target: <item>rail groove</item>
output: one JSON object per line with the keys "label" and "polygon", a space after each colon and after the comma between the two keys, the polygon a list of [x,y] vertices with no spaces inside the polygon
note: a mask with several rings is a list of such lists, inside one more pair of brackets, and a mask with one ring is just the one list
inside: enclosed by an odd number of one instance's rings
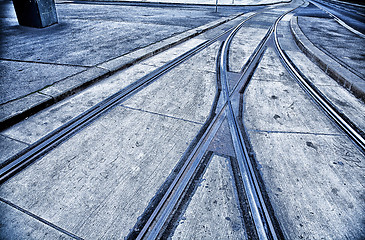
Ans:
{"label": "rail groove", "polygon": [[278,38],[277,33],[277,28],[279,21],[285,16],[283,15],[278,20],[275,24],[274,29],[274,34],[275,46],[279,54],[281,60],[284,65],[290,74],[296,79],[299,84],[307,93],[321,108],[325,112],[329,118],[333,120],[339,128],[343,130],[358,147],[365,153],[365,140],[360,131],[355,128],[353,123],[347,118],[343,116],[338,110],[305,76],[292,62],[285,52],[281,49]]}
{"label": "rail groove", "polygon": [[[197,169],[206,152],[207,149],[215,134],[225,119],[227,119],[235,150],[239,169],[239,174],[244,186],[244,191],[249,204],[250,209],[256,232],[255,236],[259,239],[279,239],[276,228],[275,228],[261,192],[257,177],[246,146],[245,147],[244,137],[237,119],[235,116],[231,102],[231,95],[242,93],[259,62],[269,40],[272,36],[275,24],[272,25],[265,36],[262,40],[241,71],[241,76],[230,93],[228,86],[228,76],[227,63],[228,49],[234,36],[246,21],[243,21],[233,29],[223,42],[222,50],[218,60],[217,78],[220,83],[224,102],[199,141],[196,145],[171,185],[157,205],[138,235],[136,239],[155,239],[160,237],[169,218],[173,213],[182,197],[184,192]],[[246,75],[246,79],[242,78]]]}

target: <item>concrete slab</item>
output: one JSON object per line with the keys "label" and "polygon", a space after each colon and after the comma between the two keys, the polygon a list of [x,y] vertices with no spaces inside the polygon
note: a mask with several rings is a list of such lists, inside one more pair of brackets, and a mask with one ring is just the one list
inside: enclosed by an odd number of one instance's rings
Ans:
{"label": "concrete slab", "polygon": [[251,141],[270,200],[286,239],[361,239],[365,237],[365,232],[363,226],[365,204],[363,200],[365,179],[363,172],[365,165],[365,156],[360,153],[346,137],[324,135],[281,133],[255,132],[249,132]]}
{"label": "concrete slab", "polygon": [[[129,5],[96,3],[76,4],[68,3],[58,4],[57,8],[60,16],[60,23],[47,29],[31,29],[18,26],[13,8],[10,2],[1,2],[1,6],[6,10],[1,15],[1,28],[6,34],[2,40],[5,51],[1,52],[0,59],[8,59],[13,61],[52,64],[56,63],[69,68],[83,66],[89,66],[97,65],[106,72],[95,74],[96,78],[104,76],[107,71],[114,72],[160,52],[189,39],[202,32],[235,18],[241,14],[242,9],[228,8],[216,13],[209,7],[185,7],[173,8],[156,5]],[[61,83],[57,82],[61,79],[52,77],[46,79],[42,78],[37,79],[43,87],[55,82],[56,85],[47,90],[47,94],[54,96],[56,101],[60,100],[96,80],[82,74],[67,79]],[[17,114],[6,116],[7,119],[12,119],[6,127],[12,124],[31,112],[36,112],[45,107],[41,100],[38,104],[33,104],[32,111],[27,108],[21,110],[21,106],[15,106]],[[27,77],[26,75],[20,74],[19,81]],[[3,107],[6,108],[13,108],[14,103]],[[28,88],[23,89],[28,94],[32,94]],[[78,81],[82,79],[82,87]],[[16,50],[23,49],[21,53]],[[92,68],[91,72],[97,70]],[[11,76],[15,74],[8,72]],[[129,52],[141,48],[131,53]],[[73,84],[74,79],[77,83]]]}
{"label": "concrete slab", "polygon": [[24,239],[74,239],[67,235],[37,220],[14,208],[0,201],[0,216],[1,214],[0,223],[1,227],[0,236],[1,239],[13,240]]}
{"label": "concrete slab", "polygon": [[277,55],[276,51],[272,48],[267,48],[265,51],[264,55],[263,55],[258,67],[251,78],[255,80],[266,81],[275,82],[273,81],[285,82],[289,81],[290,77],[287,73],[287,71],[283,65],[281,64],[280,60]]}
{"label": "concrete slab", "polygon": [[[263,59],[268,54],[267,60],[260,63],[245,93],[245,101],[249,103],[245,107],[245,115],[252,116],[245,122],[247,129],[254,129],[272,131],[290,131],[308,133],[319,133],[332,134],[337,133],[333,123],[324,115],[318,114],[320,111],[316,105],[312,104],[311,100],[307,94],[301,89],[296,81],[290,77],[288,73],[281,72],[280,74],[271,74],[272,69],[280,69],[281,64],[277,55],[269,54],[275,50],[269,48],[265,53]],[[265,78],[261,79],[261,77],[255,77],[256,73]],[[272,76],[269,82],[266,76]],[[280,64],[278,67],[271,64]],[[276,56],[276,60],[273,60],[273,56]]]}
{"label": "concrete slab", "polygon": [[[135,23],[131,22],[113,21],[108,20],[111,14],[123,16],[129,16],[128,11],[131,11],[131,7],[115,6],[95,6],[94,7],[87,5],[63,4],[56,7],[59,13],[60,23],[45,29],[30,29],[18,26],[8,26],[3,28],[4,37],[2,41],[3,49],[1,57],[4,58],[17,60],[67,64],[83,66],[93,66],[97,64],[111,59],[116,56],[120,56],[127,53],[132,50],[145,46],[189,29],[189,28],[176,25],[153,24],[148,22],[141,22]],[[80,14],[78,16],[94,14],[93,10],[98,7],[103,13],[103,17],[96,19],[71,18],[74,11]],[[114,11],[107,10],[113,7]],[[83,7],[82,12],[78,9]],[[145,12],[148,9],[142,8]],[[21,53],[17,49],[22,49]],[[212,19],[207,20],[205,23]]]}
{"label": "concrete slab", "polygon": [[247,27],[243,26],[237,33],[233,39],[231,45],[229,49],[229,71],[236,72],[240,72],[242,68],[254,51],[256,47],[257,47],[269,28],[259,28]]}
{"label": "concrete slab", "polygon": [[320,87],[321,86],[338,86],[338,83],[335,81],[325,73],[324,73],[322,69],[321,69],[309,59],[301,52],[295,51],[286,51],[286,52],[291,60],[295,63],[299,70],[304,73],[307,78],[316,86]]}
{"label": "concrete slab", "polygon": [[106,76],[109,72],[108,70],[96,67],[92,67],[78,74],[69,77],[52,85],[41,90],[40,93],[50,96],[55,99],[62,99],[68,95],[72,95],[73,92],[77,92],[78,90],[82,90],[84,85],[88,85],[102,77]]}
{"label": "concrete slab", "polygon": [[295,82],[290,83],[259,81],[254,80],[249,84],[253,87],[248,88],[245,94],[245,100],[251,104],[246,104],[245,114],[250,115],[252,120],[248,120],[245,122],[247,129],[254,129],[272,131],[282,131],[323,134],[338,134],[337,130],[334,125],[325,115],[319,114],[321,110],[311,102],[311,100]]}
{"label": "concrete slab", "polygon": [[2,135],[0,135],[0,150],[1,154],[0,159],[0,166],[9,158],[24,149],[29,145],[4,136]]}
{"label": "concrete slab", "polygon": [[[364,100],[365,98],[365,85],[360,72],[355,69],[351,69],[346,63],[338,59],[337,57],[326,50],[325,49],[316,47],[304,34],[299,27],[296,15],[291,22],[291,30],[293,34],[295,41],[301,50],[325,72],[334,79],[352,92],[355,96]],[[359,58],[357,60],[358,64],[359,63],[363,62],[363,59]],[[347,46],[346,44],[342,46]]]}
{"label": "concrete slab", "polygon": [[[270,4],[279,3],[285,1],[279,0],[219,0],[219,5],[251,5]],[[173,0],[175,1],[169,0],[131,0],[133,2],[149,2],[153,3],[154,2],[178,4],[201,4],[214,5],[216,4],[216,0],[202,0],[198,1],[194,0]],[[128,2],[130,0],[119,0],[122,1],[126,1]],[[109,1],[114,1],[112,0],[106,0]]]}
{"label": "concrete slab", "polygon": [[243,222],[239,208],[238,201],[233,178],[229,159],[215,155],[214,154],[202,178],[202,182],[196,190],[186,210],[181,218],[171,239],[247,239]]}
{"label": "concrete slab", "polygon": [[358,73],[361,78],[365,79],[365,72],[363,65],[365,58],[361,53],[365,51],[365,39],[358,36],[340,25],[334,19],[325,19],[321,18],[300,16],[298,19],[298,24],[303,32],[314,45],[324,51],[331,56],[345,64],[353,70]]}
{"label": "concrete slab", "polygon": [[[72,75],[73,75],[87,69],[83,67],[66,66],[50,64],[46,64],[26,62],[19,62],[0,60],[0,105],[10,101],[24,97],[30,93],[32,93]],[[24,79],[21,79],[25,76],[28,76]]]}
{"label": "concrete slab", "polygon": [[[174,70],[169,72],[164,75],[157,81],[152,84],[145,89],[123,103],[124,106],[174,117],[180,119],[196,122],[201,124],[205,122],[207,118],[214,99],[216,88],[216,75],[211,71],[215,71],[215,60],[218,51],[219,43],[216,43],[175,68]],[[209,68],[209,72],[205,70]]]}
{"label": "concrete slab", "polygon": [[12,101],[2,105],[0,105],[0,118],[1,122],[3,122],[11,118],[20,114],[26,113],[28,111],[35,111],[36,108],[43,108],[46,106],[48,106],[53,103],[53,99],[49,96],[43,94],[35,93],[24,97],[17,100]]}
{"label": "concrete slab", "polygon": [[195,38],[193,38],[173,48],[171,48],[159,54],[149,58],[141,63],[159,67],[160,67],[178,57],[179,56],[203,43],[206,41],[201,39]]}
{"label": "concrete slab", "polygon": [[[276,69],[274,60],[266,57],[269,61],[260,63],[256,72],[262,76],[271,75],[274,81],[263,80],[256,78],[250,82],[244,96],[244,123],[247,128],[252,147],[257,165],[274,211],[286,239],[333,239],[360,238],[364,236],[363,222],[364,216],[363,211],[365,204],[362,198],[364,194],[364,179],[363,170],[365,162],[365,156],[358,149],[323,113],[310,99],[297,83],[286,74],[285,78],[267,71],[270,62],[272,68]],[[270,52],[269,48],[263,58]],[[333,86],[320,85],[329,88]]]}
{"label": "concrete slab", "polygon": [[201,126],[197,124],[159,115],[118,107],[69,140],[40,160],[5,183],[0,186],[0,195],[16,204],[53,223],[86,239],[94,239],[98,238],[111,239],[119,238],[126,236],[159,188],[168,176]]}
{"label": "concrete slab", "polygon": [[4,131],[3,132],[4,135],[30,144],[35,142],[57,128],[61,126],[70,120],[106,98],[137,80],[156,68],[151,66],[139,64],[113,75],[89,88],[72,97],[46,109],[36,115],[34,115]]}
{"label": "concrete slab", "polygon": [[294,52],[288,51],[287,53],[291,59],[296,65],[315,86],[333,103],[336,108],[346,116],[359,128],[365,133],[365,117],[364,119],[365,106],[363,102],[342,86],[341,86],[335,81],[326,74],[315,64],[310,61],[303,53],[299,52]]}

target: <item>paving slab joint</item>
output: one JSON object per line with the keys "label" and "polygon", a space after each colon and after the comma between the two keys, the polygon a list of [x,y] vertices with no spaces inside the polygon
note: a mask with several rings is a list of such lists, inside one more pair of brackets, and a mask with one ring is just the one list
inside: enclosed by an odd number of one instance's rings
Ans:
{"label": "paving slab joint", "polygon": [[298,16],[292,16],[290,23],[290,28],[293,38],[297,45],[305,55],[319,67],[329,76],[351,92],[355,96],[365,102],[365,80],[359,77],[348,69],[347,67],[342,65],[315,46],[304,34],[300,28],[298,21]]}
{"label": "paving slab joint", "polygon": [[[195,37],[207,31],[239,17],[246,13],[237,13],[228,17],[222,18],[217,20],[168,38],[126,54],[104,62],[79,73],[66,78],[48,87],[27,96],[27,98],[31,98],[36,99],[30,103],[32,104],[23,104],[28,101],[25,99],[19,99],[6,104],[1,105],[0,108],[4,110],[2,116],[0,116],[0,131],[8,128],[21,121],[58,102],[79,92],[96,83],[117,72],[132,66],[146,59],[171,48],[179,44]],[[51,96],[46,99],[37,99],[38,95]],[[7,109],[12,109],[12,106],[17,106],[15,111],[4,111]]]}

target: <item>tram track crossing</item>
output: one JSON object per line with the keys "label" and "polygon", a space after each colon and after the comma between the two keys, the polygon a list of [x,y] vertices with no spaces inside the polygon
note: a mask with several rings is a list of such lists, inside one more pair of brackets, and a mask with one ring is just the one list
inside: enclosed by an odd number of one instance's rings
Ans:
{"label": "tram track crossing", "polygon": [[[2,164],[0,171],[0,183],[5,181],[15,174],[46,154],[58,145],[72,136],[76,133],[114,107],[141,90],[159,77],[196,54],[214,43],[223,36],[229,33],[233,29],[231,29],[201,44],[159,68],[114,94],[73,119],[59,128],[50,133],[33,144],[21,152],[12,157]],[[247,18],[249,19],[260,13],[257,13]]]}
{"label": "tram track crossing", "polygon": [[[224,118],[228,119],[236,153],[241,177],[243,178],[246,196],[248,200],[256,231],[256,237],[259,239],[279,239],[274,226],[272,222],[260,189],[253,165],[251,162],[245,142],[246,137],[243,136],[241,124],[236,120],[241,118],[235,116],[235,112],[232,107],[230,96],[238,89],[240,94],[243,95],[245,88],[253,74],[265,49],[267,44],[275,45],[282,58],[286,56],[278,43],[277,32],[277,28],[278,24],[283,17],[297,8],[295,8],[285,13],[279,17],[269,30],[264,38],[243,68],[239,81],[236,83],[231,92],[229,90],[227,76],[227,57],[229,45],[234,35],[240,29],[241,24],[237,26],[225,40],[222,48],[222,52],[219,57],[219,68],[218,75],[222,93],[225,103],[203,137],[204,141],[199,142],[198,145],[191,154],[189,162],[183,168],[186,172],[180,171],[179,176],[180,180],[176,178],[176,191],[171,185],[171,188],[161,201],[155,211],[139,234],[137,239],[155,239],[159,237],[164,230],[163,226],[168,221],[168,217],[173,213],[173,209],[177,207],[178,201],[182,198],[184,191],[193,175],[197,170],[208,148],[209,143],[213,138],[211,135],[216,133]],[[337,115],[332,114],[328,116],[337,123],[363,151],[363,140],[353,127],[353,124],[348,119],[344,119]],[[290,69],[297,69],[290,60],[286,58],[286,65],[288,72],[297,78],[304,75],[298,72],[293,75]],[[332,106],[321,103],[321,106],[325,112],[339,111]],[[323,95],[315,101],[328,102]],[[306,91],[316,91],[306,89]]]}
{"label": "tram track crossing", "polygon": [[[260,181],[257,177],[246,146],[244,132],[230,100],[235,95],[242,96],[249,81],[257,67],[267,46],[274,42],[285,66],[292,75],[301,82],[305,89],[316,101],[353,140],[364,152],[364,139],[352,128],[350,123],[342,118],[331,105],[328,101],[321,98],[321,94],[309,87],[304,75],[300,73],[280,47],[277,36],[277,26],[280,20],[288,13],[297,8],[293,8],[278,17],[247,62],[241,72],[241,76],[230,92],[228,85],[227,64],[229,44],[234,36],[244,23],[259,14],[252,15],[237,26],[212,39],[205,42],[144,77],[91,108],[68,123],[40,140],[21,153],[13,157],[0,171],[0,184],[4,182],[32,163],[37,160],[87,126],[114,107],[138,92],[158,78],[178,65],[219,40],[224,40],[218,57],[217,66],[218,89],[215,102],[212,108],[210,117],[200,132],[201,136],[198,142],[194,146],[183,166],[154,211],[140,231],[134,233],[130,238],[145,239],[156,239],[162,235],[167,224],[188,187],[198,170],[212,140],[224,120],[228,121],[238,163],[239,173],[250,208],[255,228],[254,236],[260,239],[280,239],[281,235],[272,213],[267,209],[263,195],[260,190]],[[218,100],[224,102],[219,109],[216,109]]]}

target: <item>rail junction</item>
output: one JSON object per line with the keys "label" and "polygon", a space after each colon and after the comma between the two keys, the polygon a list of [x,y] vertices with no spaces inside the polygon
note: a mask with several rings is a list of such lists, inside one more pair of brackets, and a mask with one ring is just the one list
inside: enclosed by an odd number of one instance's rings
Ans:
{"label": "rail junction", "polygon": [[[365,47],[363,6],[335,1],[294,1],[257,6],[222,6],[218,9],[231,13],[225,20],[194,27],[125,54],[91,66],[77,65],[104,72],[94,80],[70,89],[60,90],[60,80],[36,92],[52,98],[47,103],[4,118],[1,135],[3,155],[0,164],[0,238],[7,239],[282,239],[361,239],[365,237],[364,163],[365,159],[365,81],[363,52]],[[195,5],[170,5],[121,1],[117,2],[58,2],[59,6],[93,6],[123,8],[130,5],[157,13],[159,8],[197,10]],[[5,107],[18,100],[12,100],[1,104]],[[2,61],[10,61],[10,57],[2,56]],[[204,5],[211,12],[214,6]],[[331,38],[339,41],[325,42]]]}

